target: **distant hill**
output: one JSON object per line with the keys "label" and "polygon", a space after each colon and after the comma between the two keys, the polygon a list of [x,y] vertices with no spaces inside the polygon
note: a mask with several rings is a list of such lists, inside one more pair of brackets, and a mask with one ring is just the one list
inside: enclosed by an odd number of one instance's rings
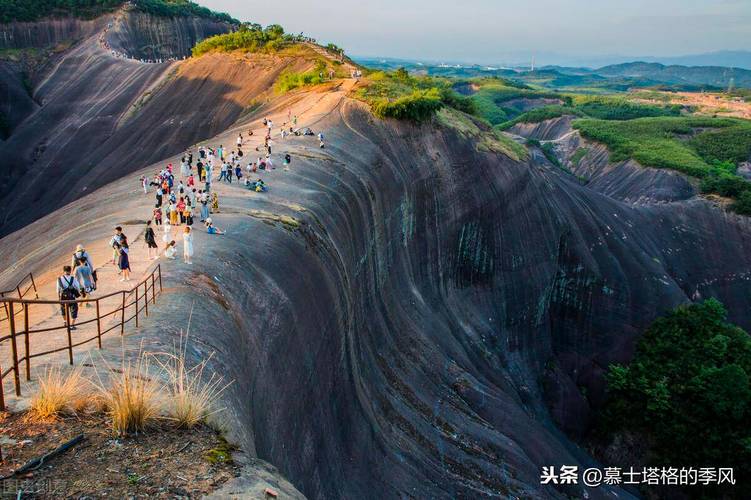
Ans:
{"label": "distant hill", "polygon": [[607,66],[595,70],[591,73],[611,78],[621,78],[644,79],[671,85],[709,85],[714,87],[725,88],[732,84],[737,87],[751,88],[751,70],[739,68],[732,68],[717,66],[683,66],[675,65],[667,66],[659,63],[639,62],[634,62]]}
{"label": "distant hill", "polygon": [[720,51],[702,54],[670,57],[656,57],[640,58],[648,62],[655,62],[667,65],[694,66],[716,66],[736,68],[751,70],[751,51],[742,51]]}

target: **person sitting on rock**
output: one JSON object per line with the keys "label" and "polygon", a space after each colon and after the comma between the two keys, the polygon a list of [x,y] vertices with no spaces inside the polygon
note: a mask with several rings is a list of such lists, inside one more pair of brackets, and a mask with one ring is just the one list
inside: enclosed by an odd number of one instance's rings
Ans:
{"label": "person sitting on rock", "polygon": [[224,231],[214,226],[211,218],[208,218],[205,223],[206,224],[207,232],[208,234],[217,235],[222,235],[226,234],[226,231]]}

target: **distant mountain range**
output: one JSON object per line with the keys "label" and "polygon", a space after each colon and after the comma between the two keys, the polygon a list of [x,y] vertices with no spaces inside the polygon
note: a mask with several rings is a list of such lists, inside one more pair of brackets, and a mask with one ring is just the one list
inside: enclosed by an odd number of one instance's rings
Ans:
{"label": "distant mountain range", "polygon": [[751,70],[751,51],[718,51],[704,54],[680,56],[676,57],[644,57],[638,59],[648,62],[654,62],[669,65],[692,66],[717,66],[733,68],[739,68]]}
{"label": "distant mountain range", "polygon": [[[358,62],[371,68],[389,70],[404,66],[412,73],[461,78],[492,76],[515,79],[552,88],[566,88],[624,90],[634,87],[666,87],[676,90],[724,90],[730,87],[741,88],[751,88],[751,70],[739,67],[668,65],[655,62],[641,61],[610,65],[594,69],[584,67],[544,66],[533,71],[528,67],[497,67],[473,64],[446,64],[419,62],[395,59],[359,58]],[[744,53],[751,58],[751,53],[741,52],[727,53],[727,60],[740,60]],[[707,58],[709,55],[684,57]]]}

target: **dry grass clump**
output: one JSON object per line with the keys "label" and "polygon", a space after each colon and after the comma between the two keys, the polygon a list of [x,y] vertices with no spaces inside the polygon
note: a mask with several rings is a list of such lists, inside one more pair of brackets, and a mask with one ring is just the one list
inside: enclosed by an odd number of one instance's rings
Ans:
{"label": "dry grass clump", "polygon": [[[212,355],[193,365],[187,361],[187,336],[181,333],[179,342],[170,353],[141,353],[134,362],[123,362],[119,368],[111,367],[102,357],[101,361],[110,375],[103,380],[95,369],[97,381],[89,380],[83,376],[81,366],[64,373],[59,367],[50,368],[40,380],[38,393],[32,398],[31,409],[35,418],[48,419],[66,412],[75,413],[87,409],[108,414],[114,433],[121,435],[143,432],[152,424],[161,419],[169,421],[177,427],[189,429],[201,424],[208,424],[209,418],[221,410],[218,405],[221,395],[228,386],[216,372],[209,375],[206,371]],[[152,375],[149,362],[152,358],[157,362],[157,372]]]}
{"label": "dry grass clump", "polygon": [[180,340],[173,353],[163,354],[156,358],[168,380],[167,418],[175,423],[178,427],[191,428],[201,423],[205,423],[210,416],[221,410],[217,405],[221,395],[228,385],[223,383],[223,378],[214,373],[207,377],[204,373],[211,356],[192,367],[188,366],[186,359],[187,343],[187,336],[181,335]]}
{"label": "dry grass clump", "polygon": [[112,429],[116,434],[121,435],[143,432],[161,416],[162,404],[164,398],[162,386],[149,376],[149,364],[147,355],[141,355],[135,363],[128,363],[118,370],[111,370],[113,374],[105,385],[100,381],[96,384],[104,406],[112,421]]}
{"label": "dry grass clump", "polygon": [[77,367],[72,370],[63,371],[60,367],[49,367],[39,379],[39,388],[37,392],[32,398],[30,404],[31,416],[43,420],[53,419],[62,414],[82,411],[88,404],[87,400],[91,392],[87,381],[82,375],[82,367]]}

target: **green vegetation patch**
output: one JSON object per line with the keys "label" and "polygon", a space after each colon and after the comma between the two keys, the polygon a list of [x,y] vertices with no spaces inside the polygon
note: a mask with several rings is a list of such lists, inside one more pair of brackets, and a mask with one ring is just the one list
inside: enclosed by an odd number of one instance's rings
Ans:
{"label": "green vegetation patch", "polygon": [[[124,4],[126,0],[0,0],[0,22],[7,23],[14,21],[33,21],[46,17],[58,17],[71,15],[77,17],[90,19],[112,11]],[[131,0],[138,10],[154,15],[166,17],[194,16],[212,19],[238,25],[239,21],[224,13],[217,13],[188,0]]]}
{"label": "green vegetation patch", "polygon": [[347,77],[335,63],[338,61],[327,61],[323,59],[318,59],[314,68],[305,72],[286,72],[281,75],[275,85],[276,92],[283,93],[305,86],[325,83],[330,71],[334,71],[335,77],[340,78]]}
{"label": "green vegetation patch", "polygon": [[[656,320],[639,340],[634,358],[628,366],[611,365],[608,375],[608,398],[603,415],[603,428],[608,434],[625,430],[635,432],[650,445],[648,461],[655,465],[669,464],[673,467],[730,464],[737,470],[748,470],[751,465],[751,428],[747,425],[751,414],[751,338],[748,333],[727,321],[725,308],[718,300],[711,299],[701,303],[679,307],[664,317]],[[747,499],[751,490],[747,483],[741,486]],[[745,496],[738,490],[733,490],[734,495]]]}
{"label": "green vegetation patch", "polygon": [[234,32],[222,34],[207,38],[197,44],[192,50],[192,54],[197,57],[210,52],[230,52],[240,50],[248,52],[275,52],[294,44],[294,36],[286,35],[283,28],[278,25],[271,25],[263,29],[260,25],[244,23]]}
{"label": "green vegetation patch", "polygon": [[673,169],[703,180],[700,189],[705,193],[714,193],[737,200],[731,208],[740,214],[751,215],[751,195],[744,194],[751,190],[751,183],[736,174],[737,163],[748,160],[751,156],[751,122],[739,119],[699,117],[663,117],[618,121],[586,119],[576,120],[573,125],[585,137],[604,144],[610,149],[612,161],[620,161],[632,158],[645,166]]}
{"label": "green vegetation patch", "polygon": [[582,112],[569,106],[557,105],[550,105],[536,108],[520,115],[513,119],[505,122],[498,125],[497,128],[501,130],[506,130],[519,123],[537,123],[567,115],[580,116],[584,116]]}
{"label": "green vegetation patch", "polygon": [[571,97],[573,107],[583,115],[593,118],[608,120],[630,120],[638,118],[669,116],[681,116],[682,107],[679,105],[657,105],[638,103],[632,102],[623,97],[617,96],[597,96],[575,95]]}
{"label": "green vegetation patch", "polygon": [[216,12],[209,9],[189,0],[132,0],[139,10],[154,15],[164,17],[175,17],[192,16],[210,19],[230,24],[239,25],[240,21],[230,16],[229,14]]}
{"label": "green vegetation patch", "polygon": [[574,120],[573,127],[579,130],[584,137],[606,144],[611,152],[611,159],[616,162],[632,158],[645,166],[674,169],[696,177],[703,177],[708,174],[711,167],[706,160],[686,141],[681,140],[679,136],[693,134],[695,129],[708,128],[724,128],[742,124],[739,120],[696,117],[662,117],[658,118],[646,118],[624,121],[618,121],[591,119]]}
{"label": "green vegetation patch", "polygon": [[561,99],[565,101],[565,97],[558,93],[544,90],[538,90],[504,79],[494,78],[490,79],[483,79],[475,81],[479,88],[472,98],[479,115],[493,125],[498,125],[509,121],[524,113],[521,109],[506,105],[510,101],[521,98],[530,99]]}
{"label": "green vegetation patch", "polygon": [[[516,161],[522,161],[528,158],[528,151],[523,145],[519,144],[499,131],[495,130],[484,130],[467,114],[455,109],[449,107],[445,107],[437,113],[437,122],[444,127],[450,128],[458,132],[462,136],[474,139],[479,151],[498,153],[502,154]],[[486,123],[481,125],[487,127]]]}
{"label": "green vegetation patch", "polygon": [[232,456],[233,451],[237,450],[237,447],[229,443],[223,436],[219,436],[219,441],[216,447],[205,452],[204,457],[210,464],[231,464],[234,462]]}
{"label": "green vegetation patch", "polygon": [[583,148],[579,147],[575,152],[570,159],[571,163],[574,167],[578,167],[582,159],[588,154],[589,150],[588,148]]}
{"label": "green vegetation patch", "polygon": [[468,113],[474,112],[474,107],[470,98],[459,95],[451,88],[452,82],[446,79],[427,77],[411,77],[406,70],[400,69],[394,72],[375,72],[368,75],[368,80],[365,87],[358,92],[357,97],[369,104],[376,115],[382,118],[391,118],[421,122],[430,118],[439,110],[446,106]]}
{"label": "green vegetation patch", "polygon": [[698,134],[688,142],[697,152],[701,156],[711,162],[726,162],[739,163],[751,160],[751,122],[738,122],[736,125],[717,130],[706,131]]}

